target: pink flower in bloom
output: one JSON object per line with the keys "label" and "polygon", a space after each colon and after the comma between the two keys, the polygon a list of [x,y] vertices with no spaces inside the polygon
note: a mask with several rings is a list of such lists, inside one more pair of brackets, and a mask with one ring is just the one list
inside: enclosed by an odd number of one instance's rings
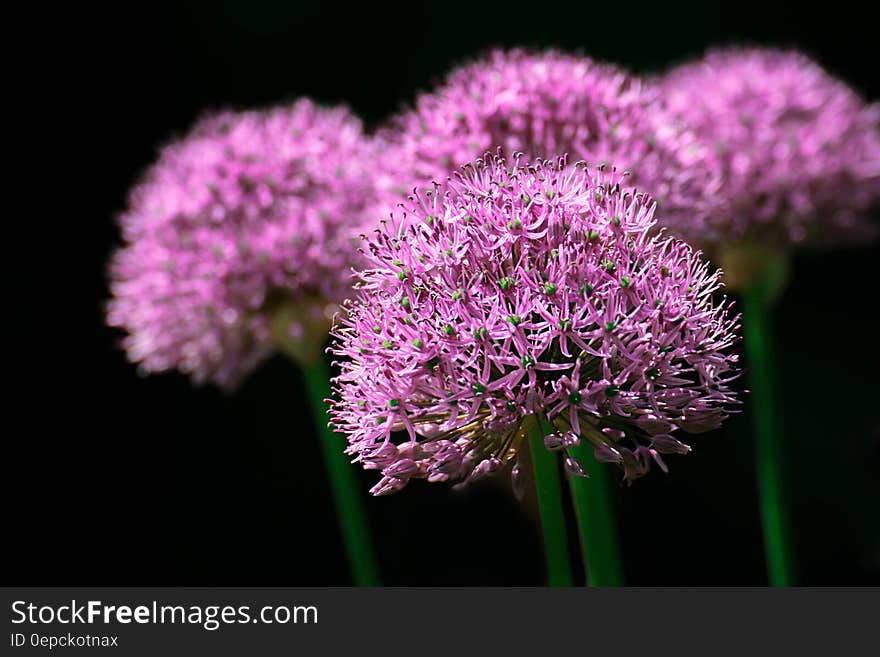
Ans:
{"label": "pink flower in bloom", "polygon": [[[720,285],[717,274],[686,243],[652,235],[654,204],[648,197],[623,187],[616,174],[563,163],[487,157],[463,168],[442,188],[420,192],[365,242],[370,265],[360,274],[359,291],[334,330],[334,354],[344,357],[335,383],[331,415],[336,429],[348,436],[350,454],[366,468],[380,470],[383,478],[371,491],[378,495],[399,490],[413,477],[437,481],[468,481],[515,461],[525,438],[537,420],[547,418],[554,428],[544,441],[548,449],[566,450],[586,440],[600,460],[620,464],[628,481],[645,473],[651,460],[664,469],[661,453],[686,453],[690,449],[672,435],[675,431],[700,432],[718,427],[736,398],[729,385],[737,371],[737,357],[728,352],[737,339],[738,318],[730,315],[728,303],[712,300]],[[565,458],[569,472],[583,472],[569,453]]]}
{"label": "pink flower in bloom", "polygon": [[708,248],[739,242],[781,248],[800,243],[822,244],[859,241],[871,232],[866,216],[880,198],[880,107],[867,105],[849,86],[827,74],[821,67],[800,53],[761,49],[711,51],[703,60],[674,69],[660,80],[668,111],[705,143],[708,164],[720,179],[725,208],[710,216],[680,214],[661,218],[682,237]]}
{"label": "pink flower in bloom", "polygon": [[129,206],[119,219],[126,245],[112,259],[108,322],[128,332],[123,342],[130,358],[149,372],[178,369],[191,375],[196,382],[210,381],[223,386],[233,386],[280,341],[306,359],[318,356],[337,304],[350,292],[351,268],[356,262],[357,236],[364,231],[364,214],[376,196],[370,182],[370,146],[362,134],[360,121],[344,108],[324,109],[305,99],[290,106],[267,111],[225,112],[202,119],[184,139],[166,146],[130,197]]}
{"label": "pink flower in bloom", "polygon": [[665,114],[658,89],[646,85],[616,66],[601,64],[587,58],[550,51],[540,53],[518,50],[490,52],[486,57],[455,70],[437,88],[418,97],[413,108],[394,118],[378,137],[384,145],[388,171],[395,171],[401,196],[430,181],[443,181],[459,166],[501,146],[508,155],[518,150],[530,158],[554,158],[564,155],[596,165],[608,161],[631,171],[633,184],[651,191],[666,214],[706,215],[714,209],[716,185],[707,167],[700,164],[703,155],[698,142]]}

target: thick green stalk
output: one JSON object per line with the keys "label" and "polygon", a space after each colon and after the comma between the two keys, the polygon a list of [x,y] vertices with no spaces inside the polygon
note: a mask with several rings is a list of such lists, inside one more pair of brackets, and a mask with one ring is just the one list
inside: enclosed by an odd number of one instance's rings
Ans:
{"label": "thick green stalk", "polygon": [[573,476],[569,478],[571,491],[579,529],[582,556],[589,586],[621,586],[625,585],[617,532],[617,525],[614,512],[613,483],[608,465],[597,461],[588,446],[582,445],[570,450],[571,454],[585,467],[591,478]]}
{"label": "thick green stalk", "polygon": [[356,478],[354,468],[344,453],[345,439],[328,428],[325,399],[330,396],[330,382],[331,374],[324,360],[320,359],[314,363],[302,365],[302,370],[316,427],[318,431],[326,466],[334,496],[341,530],[354,581],[357,586],[377,586],[381,584],[360,488]]}
{"label": "thick green stalk", "polygon": [[537,497],[541,520],[547,563],[549,585],[555,587],[571,586],[573,582],[570,568],[565,521],[562,506],[562,490],[556,455],[549,452],[544,445],[545,432],[540,422],[536,422],[531,432],[530,443]]}
{"label": "thick green stalk", "polygon": [[754,419],[756,436],[757,476],[766,556],[770,585],[775,586],[791,586],[797,583],[794,543],[790,523],[783,463],[783,447],[777,408],[773,354],[771,343],[771,310],[765,280],[760,280],[745,288],[742,297],[742,315],[751,391],[749,402]]}

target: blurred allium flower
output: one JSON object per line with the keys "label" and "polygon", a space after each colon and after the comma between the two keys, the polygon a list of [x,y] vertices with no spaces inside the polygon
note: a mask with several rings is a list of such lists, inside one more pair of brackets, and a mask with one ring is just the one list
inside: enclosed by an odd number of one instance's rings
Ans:
{"label": "blurred allium flower", "polygon": [[720,176],[725,208],[704,221],[685,215],[663,218],[682,237],[713,250],[717,245],[741,242],[778,248],[803,243],[821,244],[859,241],[871,230],[865,219],[871,207],[880,201],[880,107],[867,105],[854,91],[802,54],[765,49],[711,51],[703,60],[674,69],[659,81],[670,113],[699,136],[707,148],[707,163]]}
{"label": "blurred allium flower", "polygon": [[196,382],[210,381],[223,386],[233,386],[280,341],[293,354],[306,360],[318,355],[337,303],[351,290],[351,266],[356,262],[357,235],[364,231],[363,212],[373,200],[368,149],[359,121],[345,108],[325,109],[303,99],[290,106],[267,111],[225,112],[202,119],[184,139],[166,146],[155,164],[131,194],[127,211],[119,219],[126,245],[116,253],[111,264],[112,292],[107,321],[129,333],[123,342],[130,359],[151,372],[176,368],[190,374]]}
{"label": "blurred allium flower", "polygon": [[[406,211],[395,213],[366,243],[371,266],[360,274],[359,293],[335,328],[334,354],[344,357],[330,414],[337,429],[348,436],[350,453],[367,468],[383,472],[373,494],[399,491],[412,477],[438,481],[466,481],[516,461],[524,439],[538,420],[548,418],[554,428],[544,441],[549,450],[566,450],[582,441],[592,446],[598,459],[619,464],[629,481],[646,472],[652,460],[665,470],[660,453],[687,453],[689,448],[671,435],[677,429],[697,433],[718,427],[736,398],[728,384],[736,374],[737,357],[730,354],[739,318],[730,316],[728,302],[713,302],[712,294],[720,287],[718,276],[683,242],[649,235],[654,205],[646,196],[622,189],[614,174],[592,173],[583,165],[565,168],[562,161],[527,164],[491,157],[464,168],[444,188],[415,195]],[[581,466],[569,453],[564,462],[571,473],[584,473]]]}
{"label": "blurred allium flower", "polygon": [[618,67],[555,51],[540,52],[495,50],[479,60],[455,70],[432,92],[419,95],[413,108],[395,117],[379,136],[387,145],[388,170],[396,170],[400,190],[406,195],[415,185],[444,180],[459,166],[501,146],[508,155],[520,150],[528,157],[554,158],[568,154],[570,161],[583,160],[594,165],[609,161],[632,172],[632,184],[651,190],[665,214],[705,215],[713,209],[715,185],[707,167],[700,165],[703,154],[695,138],[664,114],[658,89],[645,85]]}

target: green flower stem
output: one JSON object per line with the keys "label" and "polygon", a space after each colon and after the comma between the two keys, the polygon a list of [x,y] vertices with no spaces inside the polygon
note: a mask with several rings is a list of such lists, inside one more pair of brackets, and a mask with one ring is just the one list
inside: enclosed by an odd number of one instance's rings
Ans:
{"label": "green flower stem", "polygon": [[318,431],[326,466],[334,496],[341,530],[354,581],[357,586],[377,586],[381,584],[362,497],[353,466],[345,454],[345,439],[327,426],[326,404],[324,400],[330,396],[330,379],[332,374],[322,358],[315,362],[301,366],[316,427]]}
{"label": "green flower stem", "polygon": [[613,497],[613,480],[607,464],[597,462],[589,446],[583,445],[570,449],[571,454],[582,464],[590,475],[590,478],[570,476],[569,481],[579,529],[582,556],[589,586],[621,586],[625,584],[618,540]]}
{"label": "green flower stem", "polygon": [[540,514],[546,554],[549,585],[555,587],[571,586],[573,581],[570,568],[565,521],[562,506],[562,490],[556,455],[551,453],[545,448],[543,439],[546,432],[540,422],[536,422],[532,430],[530,443],[538,503]]}
{"label": "green flower stem", "polygon": [[742,310],[745,345],[749,361],[748,368],[752,393],[749,400],[755,424],[756,440],[757,474],[764,539],[769,578],[771,586],[791,586],[797,583],[794,545],[786,496],[787,490],[782,462],[783,450],[776,400],[775,376],[771,340],[772,326],[767,281],[765,277],[744,288],[742,299]]}

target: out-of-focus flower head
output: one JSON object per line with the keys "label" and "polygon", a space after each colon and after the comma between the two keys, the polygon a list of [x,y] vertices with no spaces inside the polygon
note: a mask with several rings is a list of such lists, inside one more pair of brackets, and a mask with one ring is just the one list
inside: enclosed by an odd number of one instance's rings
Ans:
{"label": "out-of-focus flower head", "polygon": [[800,243],[818,245],[860,241],[873,231],[865,218],[880,199],[880,107],[866,104],[857,93],[801,53],[768,49],[726,49],[709,52],[704,58],[670,71],[658,81],[668,113],[699,137],[707,154],[706,163],[719,178],[724,207],[703,222],[702,217],[683,214],[662,218],[679,235],[714,252],[738,244],[785,250]]}
{"label": "out-of-focus flower head", "polygon": [[[357,296],[346,308],[334,330],[334,354],[343,357],[331,407],[332,424],[349,439],[348,452],[366,468],[382,471],[374,495],[398,491],[411,479],[464,482],[516,462],[526,436],[539,420],[553,425],[544,442],[549,449],[566,451],[582,442],[592,447],[598,460],[620,464],[628,481],[646,473],[652,460],[665,470],[661,453],[686,453],[690,449],[671,434],[677,431],[702,432],[719,426],[737,399],[729,384],[737,371],[737,356],[730,353],[739,323],[726,302],[712,299],[720,285],[717,274],[685,243],[652,234],[653,200],[622,185],[616,173],[575,165],[488,156],[462,169],[442,187],[417,193],[365,242],[370,265],[361,273]],[[566,453],[565,464],[571,473],[584,473],[578,461]]]}
{"label": "out-of-focus flower head", "polygon": [[371,148],[356,117],[343,107],[323,108],[304,98],[291,105],[265,111],[225,112],[203,117],[186,137],[167,146],[131,193],[127,210],[118,218],[126,244],[112,258],[108,323],[127,331],[123,346],[146,373],[179,368],[199,383],[207,381],[231,388],[277,345],[304,361],[318,356],[337,304],[350,292],[351,270],[357,259],[357,239],[364,230],[365,212],[376,201],[371,179]]}
{"label": "out-of-focus flower head", "polygon": [[492,51],[482,58],[456,69],[435,89],[418,97],[413,107],[396,116],[378,136],[385,145],[388,172],[396,172],[397,188],[406,194],[415,186],[446,179],[457,167],[501,146],[507,155],[519,151],[530,157],[554,158],[564,155],[596,165],[608,161],[631,172],[633,184],[650,191],[666,214],[706,215],[714,209],[716,184],[707,167],[700,165],[703,155],[696,139],[665,115],[659,91],[615,66],[598,63],[586,57],[569,55],[557,51],[535,52],[519,49]]}

